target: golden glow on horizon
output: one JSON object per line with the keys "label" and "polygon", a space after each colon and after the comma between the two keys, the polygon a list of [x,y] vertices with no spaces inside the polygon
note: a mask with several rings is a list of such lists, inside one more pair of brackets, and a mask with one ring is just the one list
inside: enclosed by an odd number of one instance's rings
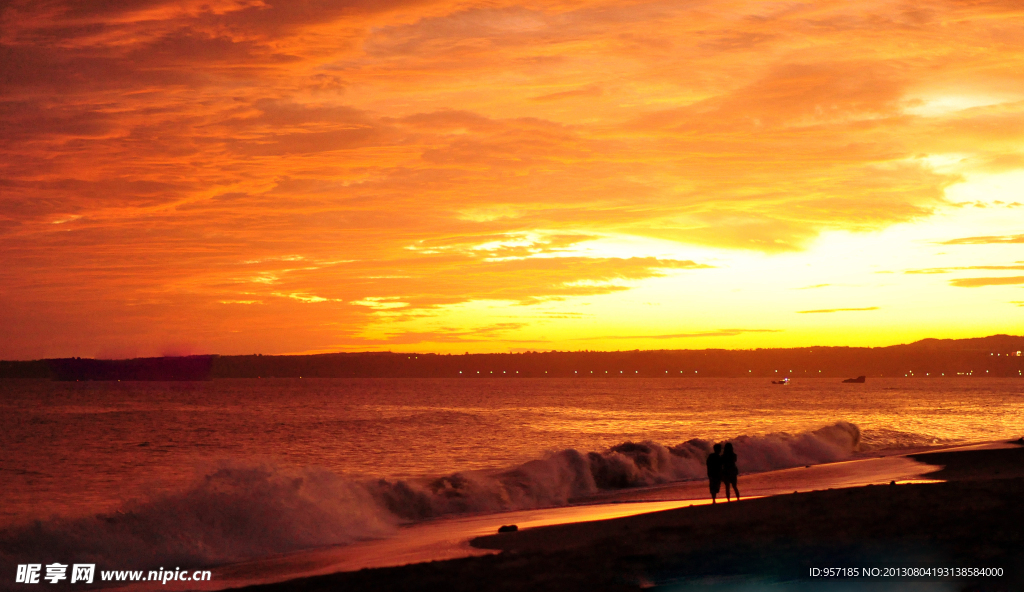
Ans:
{"label": "golden glow on horizon", "polygon": [[337,0],[58,2],[11,2],[0,11],[0,103],[0,248],[5,266],[0,275],[0,358],[151,355],[166,353],[284,353],[379,349],[447,352],[528,350],[885,345],[930,337],[963,337],[1024,332],[1024,46],[1024,15],[1009,1],[899,3],[861,0],[797,4],[738,0],[692,6],[664,0],[446,2]]}

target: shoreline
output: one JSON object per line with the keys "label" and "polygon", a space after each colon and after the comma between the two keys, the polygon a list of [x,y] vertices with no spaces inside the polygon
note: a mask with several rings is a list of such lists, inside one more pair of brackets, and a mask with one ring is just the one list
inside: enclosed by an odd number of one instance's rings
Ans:
{"label": "shoreline", "polygon": [[[898,485],[839,487],[797,493],[779,492],[769,496],[712,506],[707,502],[706,483],[696,482],[706,500],[683,507],[545,525],[533,525],[513,533],[495,534],[495,530],[472,539],[470,552],[443,560],[342,571],[337,569],[246,587],[251,590],[317,590],[351,586],[384,589],[431,589],[425,582],[454,589],[575,589],[566,579],[587,583],[590,589],[635,589],[693,577],[749,577],[735,567],[748,563],[757,577],[779,578],[787,575],[763,566],[768,557],[781,561],[797,578],[798,550],[820,558],[823,552],[832,563],[844,558],[861,560],[895,544],[891,556],[906,561],[937,561],[947,547],[962,547],[965,541],[973,541],[969,518],[958,505],[966,499],[998,497],[994,504],[1003,511],[1010,502],[999,496],[1012,492],[1010,499],[1019,499],[1024,492],[1024,450],[1016,441],[947,447],[942,450],[811,466],[827,468],[888,459],[932,469]],[[880,532],[886,531],[886,524],[907,522],[910,534],[938,542],[925,545],[927,553],[890,532],[876,541],[870,529],[830,542],[809,524],[794,530],[794,524],[808,520],[806,506],[818,507],[817,521],[856,521],[857,516]],[[620,566],[611,572],[599,565],[620,563],[642,546],[640,568],[632,584],[619,577],[630,570]],[[624,508],[650,503],[650,499],[607,499],[598,503]],[[721,530],[735,531],[738,547],[722,549],[716,537]],[[635,498],[656,492],[663,495],[677,483],[622,495]],[[732,563],[717,561],[708,548],[739,556]],[[1009,520],[993,522],[988,531],[1003,535]],[[515,512],[490,515],[491,522],[509,523]],[[949,517],[928,527],[926,517],[931,511]],[[534,580],[521,581],[531,573],[545,581],[563,582],[551,588]],[[552,564],[548,556],[554,554],[572,560],[561,566]],[[457,581],[472,577],[479,587],[459,588]],[[988,555],[1003,557],[1010,547],[995,546]],[[741,477],[740,487],[764,473]],[[690,535],[665,539],[667,533],[686,531]],[[683,542],[696,539],[706,542],[709,548]],[[513,565],[521,565],[524,573],[506,571]],[[774,473],[810,471],[800,467]],[[595,503],[567,507],[586,510]],[[1024,548],[1018,532],[1015,549]],[[1011,571],[1018,575],[1024,572],[1014,564]],[[946,525],[947,537],[937,525],[941,522]],[[476,573],[486,567],[489,577]]]}

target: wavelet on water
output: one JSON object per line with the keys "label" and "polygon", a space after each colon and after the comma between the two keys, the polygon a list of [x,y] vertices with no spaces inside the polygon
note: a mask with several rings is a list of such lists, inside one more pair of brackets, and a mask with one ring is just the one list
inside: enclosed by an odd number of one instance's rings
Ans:
{"label": "wavelet on water", "polygon": [[[6,569],[19,563],[71,559],[77,562],[93,562],[112,569],[172,564],[183,567],[202,566],[261,557],[278,553],[389,536],[401,522],[472,512],[491,512],[565,505],[573,500],[606,491],[703,478],[704,460],[714,443],[698,438],[671,447],[654,442],[625,442],[601,452],[558,451],[507,470],[459,472],[433,479],[386,480],[354,480],[323,469],[222,463],[183,490],[125,504],[120,511],[83,518],[56,518],[0,531],[0,567]],[[740,455],[740,471],[750,473],[846,459],[859,448],[861,430],[852,423],[841,422],[809,432],[731,438]]]}

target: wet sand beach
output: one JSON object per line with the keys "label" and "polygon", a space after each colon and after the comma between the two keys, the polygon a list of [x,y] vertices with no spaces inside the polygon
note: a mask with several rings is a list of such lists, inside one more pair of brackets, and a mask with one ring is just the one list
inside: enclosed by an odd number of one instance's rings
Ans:
{"label": "wet sand beach", "polygon": [[[712,506],[706,504],[602,520],[551,525],[477,537],[470,542],[477,551],[497,554],[336,573],[247,588],[269,592],[281,590],[578,590],[698,589],[705,590],[772,589],[825,590],[839,589],[1024,590],[1024,510],[1024,447],[997,449],[958,450],[917,454],[898,458],[928,465],[932,471],[912,481],[773,495]],[[967,576],[946,570],[967,568],[1001,568],[1003,576]],[[848,577],[811,576],[814,569],[843,568]],[[755,492],[758,475],[740,480],[741,492]],[[931,577],[907,577],[907,569],[933,568]],[[864,569],[897,570],[897,575],[863,576]],[[640,494],[654,496],[671,497],[671,487]],[[858,576],[848,576],[851,568],[858,569]],[[844,462],[827,466],[841,470]]]}

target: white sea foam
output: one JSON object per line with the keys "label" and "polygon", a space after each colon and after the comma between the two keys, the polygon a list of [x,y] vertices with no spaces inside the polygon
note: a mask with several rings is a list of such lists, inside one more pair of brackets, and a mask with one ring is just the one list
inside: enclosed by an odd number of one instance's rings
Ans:
{"label": "white sea foam", "polygon": [[[17,563],[63,562],[96,563],[106,569],[136,569],[170,565],[184,567],[235,561],[305,548],[341,544],[389,535],[400,522],[468,512],[483,512],[563,505],[574,499],[604,491],[703,478],[711,441],[696,439],[672,446],[651,442],[626,442],[599,452],[559,451],[507,470],[462,472],[428,480],[353,480],[325,470],[263,465],[221,464],[186,489],[127,504],[116,513],[76,519],[52,519],[0,532],[0,567],[5,574]],[[858,449],[861,431],[851,423],[841,422],[810,432],[732,438],[741,472],[755,472],[845,459]]]}
{"label": "white sea foam", "polygon": [[0,573],[13,573],[13,565],[20,563],[95,563],[102,569],[139,569],[162,566],[183,567],[212,564],[386,535],[394,529],[398,519],[380,508],[362,484],[350,482],[328,471],[267,466],[236,466],[225,464],[202,477],[184,491],[162,495],[143,502],[128,503],[118,512],[74,519],[57,518],[5,530],[0,535]]}
{"label": "white sea foam", "polygon": [[[601,452],[582,453],[575,450],[564,450],[505,471],[457,473],[429,481],[380,481],[369,486],[375,498],[391,512],[405,519],[417,519],[454,513],[508,510],[565,504],[571,499],[592,495],[603,490],[631,488],[677,481],[703,478],[706,473],[705,460],[713,445],[709,440],[694,439],[675,446],[667,446],[653,442],[626,442]],[[796,434],[779,433],[762,436],[741,436],[732,440],[739,458],[738,465],[741,472],[758,472],[845,459],[857,450],[860,442],[860,428],[848,422],[839,422],[814,431]]]}

